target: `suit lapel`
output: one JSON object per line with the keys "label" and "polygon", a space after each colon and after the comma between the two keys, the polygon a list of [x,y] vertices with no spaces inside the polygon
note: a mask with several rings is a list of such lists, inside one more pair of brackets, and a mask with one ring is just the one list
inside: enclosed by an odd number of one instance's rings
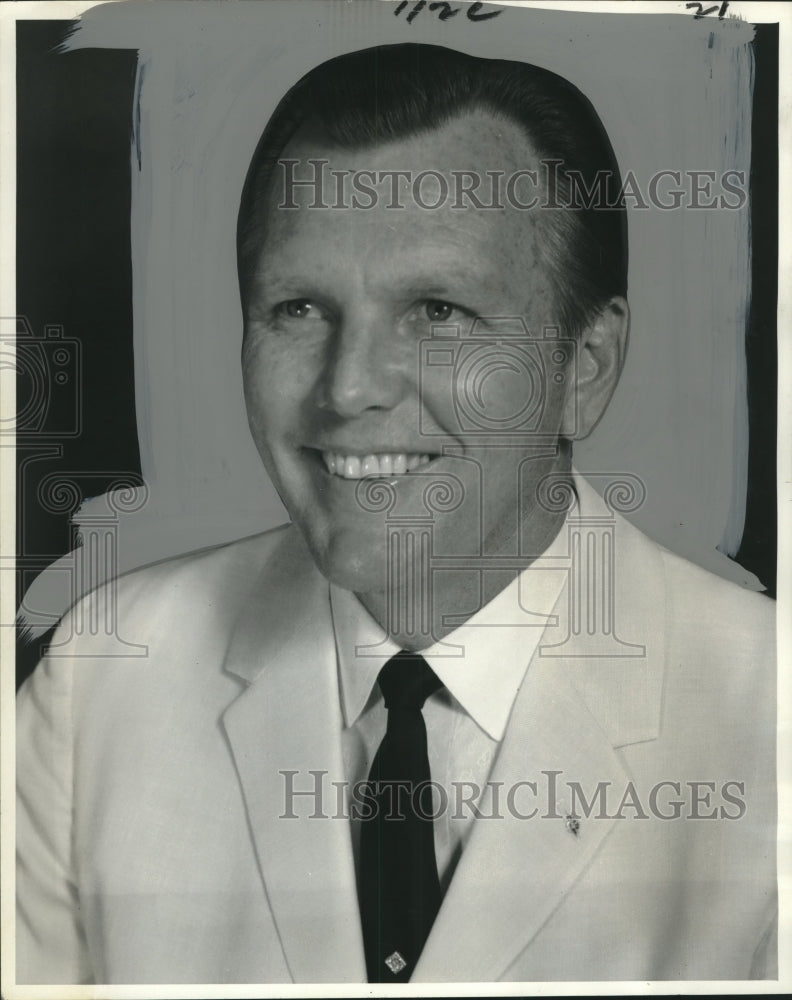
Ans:
{"label": "suit lapel", "polygon": [[[599,806],[586,819],[577,800],[578,824],[566,821],[573,808],[568,782],[578,782],[589,802],[602,781],[609,787],[607,812],[612,815],[630,778],[616,747],[656,738],[659,730],[664,654],[663,644],[665,608],[662,558],[656,546],[620,517],[612,515],[586,482],[578,482],[584,516],[614,518],[616,543],[612,597],[616,623],[625,646],[619,655],[605,657],[584,631],[575,632],[568,622],[568,584],[555,607],[559,624],[547,629],[522,682],[481,806],[482,815],[501,818],[477,819],[417,968],[413,981],[494,981],[503,976],[574,886],[619,820],[599,817]],[[500,784],[498,808],[493,803],[493,788]],[[519,817],[537,807],[539,811],[532,819]],[[536,790],[520,785],[525,781],[535,782]],[[511,809],[508,800],[509,789],[515,789]]]}
{"label": "suit lapel", "polygon": [[[484,817],[476,822],[412,980],[416,982],[494,981],[504,975],[585,871],[618,820],[580,817],[576,828],[566,820],[572,808],[567,781],[578,782],[589,800],[600,782],[610,783],[620,794],[629,778],[616,747],[657,737],[663,669],[664,597],[662,558],[657,548],[617,515],[614,605],[619,638],[638,647],[614,658],[591,652],[589,636],[569,629],[567,587],[557,603],[558,625],[547,629],[521,687],[480,808]],[[297,819],[285,819],[287,772],[293,772],[294,790],[312,789],[316,770],[324,789],[324,813],[333,815],[336,791],[329,782],[345,780],[340,742],[342,728],[328,586],[313,566],[295,530],[285,533],[257,584],[235,630],[225,667],[250,685],[225,713],[224,723],[239,772],[266,893],[294,982],[365,982],[365,967],[349,827],[345,820],[309,818],[315,809],[312,795],[291,799]],[[582,513],[613,517],[596,494],[579,479]],[[552,809],[550,772],[555,772],[556,802]],[[540,811],[530,820],[518,816],[538,806]],[[500,801],[494,803],[492,791],[500,782]],[[535,781],[537,793],[523,784]]]}
{"label": "suit lapel", "polygon": [[[292,978],[297,982],[365,982],[365,966],[348,821],[336,818],[336,796],[331,781],[344,781],[340,736],[342,727],[328,585],[313,567],[295,531],[289,531],[269,561],[236,628],[225,666],[250,684],[225,713],[224,724],[239,773],[265,888]],[[315,789],[321,785],[321,801],[311,795],[288,794]]]}
{"label": "suit lapel", "polygon": [[[566,781],[578,781],[588,798],[599,781],[623,785],[627,776],[615,752],[574,688],[561,676],[558,665],[536,660],[530,667],[520,692],[481,806],[483,817],[476,821],[415,974],[415,981],[496,981],[523,950],[559,904],[612,829],[615,820],[581,817],[576,832],[567,823],[571,808]],[[499,785],[498,802],[495,806],[491,790]],[[534,782],[534,789],[517,783]]]}

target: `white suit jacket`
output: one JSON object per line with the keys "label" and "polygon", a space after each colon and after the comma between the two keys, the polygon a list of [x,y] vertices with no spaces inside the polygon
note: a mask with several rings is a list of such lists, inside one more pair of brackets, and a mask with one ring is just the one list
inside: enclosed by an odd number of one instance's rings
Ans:
{"label": "white suit jacket", "polygon": [[[137,571],[88,598],[62,625],[53,654],[40,664],[19,695],[18,772],[17,981],[31,983],[366,982],[349,824],[336,816],[334,794],[318,819],[311,795],[292,800],[298,819],[284,819],[284,771],[296,772],[295,789],[344,780],[337,673],[327,583],[316,571],[296,531],[289,527]],[[527,820],[530,786],[495,818],[477,818],[412,981],[497,981],[734,979],[775,977],[775,696],[773,604],[667,553],[617,515],[612,598],[620,641],[638,645],[641,655],[603,657],[584,628],[576,635],[565,612],[568,586],[520,688],[490,779],[506,790],[535,781],[541,815]],[[603,781],[609,801],[589,814],[570,801],[569,782],[577,782],[589,800]],[[147,646],[147,656],[129,657],[101,624],[115,607],[121,640]],[[552,810],[542,794],[553,771],[559,799]],[[619,807],[625,794],[639,805]]]}

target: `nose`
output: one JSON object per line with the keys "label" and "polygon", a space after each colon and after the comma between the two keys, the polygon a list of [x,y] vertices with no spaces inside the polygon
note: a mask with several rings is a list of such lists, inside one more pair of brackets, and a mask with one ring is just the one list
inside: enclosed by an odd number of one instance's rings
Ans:
{"label": "nose", "polygon": [[369,410],[386,410],[394,407],[404,393],[405,379],[404,364],[399,361],[398,331],[392,319],[369,311],[346,315],[336,329],[317,388],[319,406],[347,419],[355,417]]}

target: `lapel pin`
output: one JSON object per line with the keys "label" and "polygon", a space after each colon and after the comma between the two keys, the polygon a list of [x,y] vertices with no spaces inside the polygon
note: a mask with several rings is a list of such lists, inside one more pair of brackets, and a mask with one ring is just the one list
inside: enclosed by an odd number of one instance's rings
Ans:
{"label": "lapel pin", "polygon": [[565,819],[565,823],[566,827],[573,835],[577,836],[579,831],[580,825],[579,821],[575,816],[567,815]]}

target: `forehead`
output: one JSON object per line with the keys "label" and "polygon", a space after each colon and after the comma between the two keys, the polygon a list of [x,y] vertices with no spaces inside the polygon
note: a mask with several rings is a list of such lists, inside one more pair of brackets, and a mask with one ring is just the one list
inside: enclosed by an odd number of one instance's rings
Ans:
{"label": "forehead", "polygon": [[[542,177],[536,152],[517,124],[484,111],[472,111],[420,134],[370,147],[346,150],[333,144],[314,121],[306,124],[285,148],[279,159],[297,162],[277,166],[270,185],[263,225],[260,270],[293,266],[292,253],[312,263],[328,255],[365,258],[370,267],[382,266],[397,271],[401,266],[435,267],[467,265],[501,275],[533,268],[537,261],[541,221],[538,209],[524,211],[510,205],[504,195],[505,180],[519,171],[532,170]],[[474,188],[478,202],[491,205],[498,184],[502,207],[481,208],[474,198],[459,195],[460,187]],[[321,175],[321,201],[329,207],[317,207],[314,179]],[[443,189],[438,174],[446,180],[448,196],[436,207]],[[308,179],[308,186],[292,182]],[[542,197],[539,186],[531,190]],[[319,167],[309,161],[325,161]],[[395,170],[407,175],[395,178]]]}
{"label": "forehead", "polygon": [[340,148],[330,139],[316,118],[306,121],[286,146],[282,157],[301,157],[322,155],[331,159],[333,169],[361,169],[367,166],[382,169],[399,169],[449,171],[453,169],[484,172],[488,170],[514,170],[534,165],[537,157],[530,142],[516,122],[483,109],[476,109],[457,114],[439,126],[421,130],[412,135],[387,140],[372,146],[353,148]]}

